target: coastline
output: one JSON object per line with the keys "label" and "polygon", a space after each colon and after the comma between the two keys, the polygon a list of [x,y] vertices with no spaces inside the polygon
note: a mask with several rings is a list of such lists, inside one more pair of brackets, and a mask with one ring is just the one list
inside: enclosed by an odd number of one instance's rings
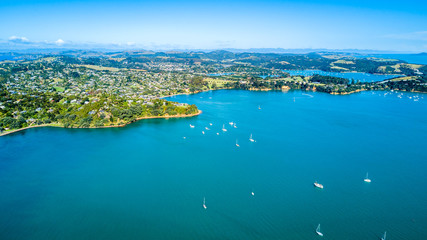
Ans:
{"label": "coastline", "polygon": [[[91,127],[73,127],[80,129],[90,129],[109,128],[113,128],[124,127],[130,124],[140,120],[149,119],[155,119],[182,118],[191,117],[199,115],[203,112],[198,109],[198,113],[186,115],[176,115],[168,116],[170,115],[160,116],[153,116],[137,118],[135,121],[125,123],[118,125],[109,126]],[[51,124],[46,124],[24,127],[26,128],[17,129],[1,133],[0,132],[0,137],[3,136],[22,131],[32,128],[45,127],[53,127],[64,128],[64,126],[58,125],[56,122]],[[191,93],[181,93],[165,96],[159,97],[159,99],[176,96],[181,95],[191,95],[200,93],[205,92],[219,90],[240,90],[235,88],[229,87],[231,88],[212,89],[202,90]],[[252,91],[264,91],[262,92],[271,91],[287,91],[292,89],[286,85],[280,89],[264,88],[250,88],[245,90]],[[323,92],[332,95],[349,95],[355,93],[366,91],[370,91],[366,89],[358,89],[354,91],[338,93],[339,92],[329,92],[331,93]],[[415,91],[396,90],[396,91],[409,92],[413,92],[422,93],[424,92]],[[307,91],[315,92],[319,92],[313,89]]]}
{"label": "coastline", "polygon": [[367,91],[366,89],[358,89],[353,91],[347,92],[340,92],[342,93],[338,92],[332,92],[329,94],[334,95],[347,95],[360,92]]}
{"label": "coastline", "polygon": [[[199,109],[198,112],[193,114],[183,115],[173,115],[157,116],[153,116],[137,118],[136,120],[118,125],[107,126],[93,127],[77,127],[74,129],[90,129],[109,128],[113,128],[124,127],[134,122],[146,119],[159,119],[180,118],[184,118],[197,116],[201,114],[203,112]],[[29,129],[33,128],[44,127],[49,127],[66,128],[63,126],[56,124],[58,123],[53,123],[51,124],[44,124],[32,126],[24,127],[26,128],[17,129],[6,132],[0,133],[0,137],[3,136],[15,133]]]}
{"label": "coastline", "polygon": [[235,88],[229,87],[229,88],[225,88],[209,89],[203,90],[192,92],[184,93],[180,93],[158,97],[160,99],[176,96],[183,95],[192,95],[204,92],[206,92],[220,90],[231,90]]}

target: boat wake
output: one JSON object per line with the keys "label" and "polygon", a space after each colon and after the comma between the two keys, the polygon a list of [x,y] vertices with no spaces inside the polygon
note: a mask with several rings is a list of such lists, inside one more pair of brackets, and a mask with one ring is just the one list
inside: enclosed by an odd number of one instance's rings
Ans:
{"label": "boat wake", "polygon": [[309,94],[306,94],[302,93],[302,95],[309,96],[310,98],[314,98],[314,96]]}

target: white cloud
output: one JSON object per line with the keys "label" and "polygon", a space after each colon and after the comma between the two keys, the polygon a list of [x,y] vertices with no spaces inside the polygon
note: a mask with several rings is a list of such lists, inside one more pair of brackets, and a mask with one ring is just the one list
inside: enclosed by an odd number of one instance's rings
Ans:
{"label": "white cloud", "polygon": [[62,45],[66,42],[64,40],[60,39],[59,39],[55,41],[55,44],[60,45]]}
{"label": "white cloud", "polygon": [[25,37],[12,36],[9,38],[9,42],[18,43],[30,43],[29,39]]}

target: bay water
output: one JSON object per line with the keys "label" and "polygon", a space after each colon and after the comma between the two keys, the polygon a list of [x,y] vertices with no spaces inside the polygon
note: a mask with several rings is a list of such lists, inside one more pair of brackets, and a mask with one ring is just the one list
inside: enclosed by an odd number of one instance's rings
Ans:
{"label": "bay water", "polygon": [[[319,223],[325,239],[379,239],[386,230],[388,239],[427,239],[427,150],[427,103],[425,94],[388,92],[365,92],[341,96],[301,91],[279,92],[257,92],[233,90],[220,90],[191,95],[183,95],[167,98],[173,101],[196,104],[204,113],[192,118],[142,120],[122,128],[86,129],[36,128],[0,137],[0,239],[260,239],[321,239],[314,231]],[[316,181],[324,185],[324,189],[317,189],[312,185]],[[372,183],[362,181],[368,171]],[[207,209],[202,206],[205,197]],[[255,142],[248,141],[251,134]]]}

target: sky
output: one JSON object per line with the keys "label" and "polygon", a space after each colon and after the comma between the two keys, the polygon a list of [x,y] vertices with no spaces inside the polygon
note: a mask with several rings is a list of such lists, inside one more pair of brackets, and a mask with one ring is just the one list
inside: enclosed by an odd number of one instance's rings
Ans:
{"label": "sky", "polygon": [[404,52],[427,52],[427,1],[408,0],[404,1],[367,0],[281,1],[272,0],[256,1],[224,1],[220,0],[210,1],[162,1],[124,0],[120,1],[100,0],[0,0],[0,47],[14,49],[36,47],[44,48],[55,47],[108,47],[157,50],[162,49],[179,49],[274,48],[297,49],[303,48],[322,49],[365,49]]}

